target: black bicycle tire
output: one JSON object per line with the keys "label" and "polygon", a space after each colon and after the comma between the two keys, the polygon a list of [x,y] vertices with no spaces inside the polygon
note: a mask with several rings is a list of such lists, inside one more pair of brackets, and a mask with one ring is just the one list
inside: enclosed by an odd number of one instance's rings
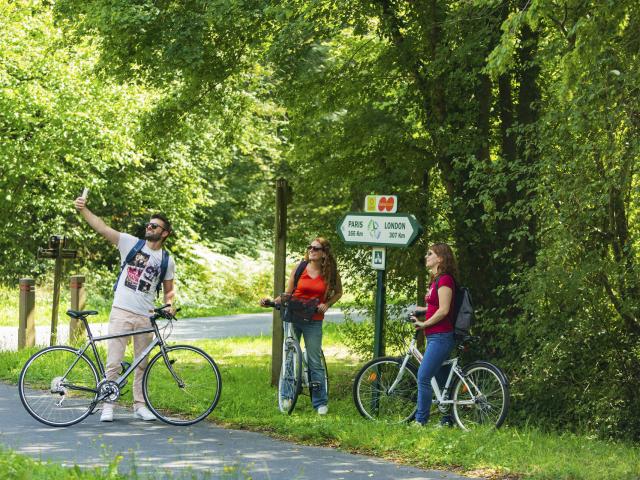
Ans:
{"label": "black bicycle tire", "polygon": [[[498,366],[486,361],[476,361],[466,365],[463,369],[463,375],[466,376],[470,374],[475,370],[480,370],[482,369],[490,371],[496,378],[501,387],[503,396],[502,408],[497,420],[492,424],[497,430],[505,421],[510,409],[510,390],[506,375],[502,371]],[[456,380],[452,386],[452,392],[451,399],[453,400],[452,411],[455,422],[464,430],[470,430],[469,426],[465,425],[461,419],[458,410],[460,406],[456,401],[458,398],[459,390],[464,384],[456,375]]]}
{"label": "black bicycle tire", "polygon": [[149,398],[148,389],[148,378],[152,368],[159,360],[163,360],[163,364],[165,363],[162,351],[158,352],[149,362],[144,372],[142,383],[143,396],[146,404],[155,416],[165,423],[176,426],[185,426],[192,425],[201,421],[211,414],[217,405],[221,396],[222,384],[222,378],[218,367],[213,358],[200,348],[189,345],[176,345],[164,348],[167,354],[176,350],[184,349],[192,351],[202,355],[212,368],[216,378],[216,391],[213,400],[204,412],[194,419],[179,421],[173,420],[166,417],[155,408]]}
{"label": "black bicycle tire", "polygon": [[[378,363],[385,363],[396,364],[400,368],[404,359],[390,356],[386,356],[373,359],[365,364],[356,375],[354,379],[352,394],[354,402],[359,413],[365,418],[376,421],[381,419],[375,417],[366,410],[361,399],[360,389],[362,377],[371,367]],[[415,391],[417,396],[417,368],[409,361],[406,366],[407,370],[411,373],[415,382]],[[393,423],[402,423],[409,422],[415,418],[417,407],[417,403],[414,402],[414,408],[409,416]]]}
{"label": "black bicycle tire", "polygon": [[54,427],[65,427],[73,425],[85,419],[93,410],[95,404],[89,406],[84,413],[72,421],[60,423],[51,421],[44,418],[39,415],[29,406],[29,402],[25,399],[24,384],[24,378],[29,368],[37,358],[41,357],[49,352],[57,350],[62,350],[67,351],[78,356],[89,365],[94,376],[96,392],[94,399],[97,397],[97,387],[99,379],[98,371],[90,358],[83,354],[79,354],[78,350],[69,346],[60,345],[47,347],[33,354],[25,363],[19,376],[18,385],[19,396],[25,410],[36,420],[46,425]]}
{"label": "black bicycle tire", "polygon": [[[287,348],[283,349],[283,357],[278,382],[278,406],[280,411],[289,415],[293,412],[297,401],[302,389],[302,350],[298,341],[291,337],[284,340]],[[287,356],[287,350],[293,350],[296,359],[294,362],[294,386],[291,393],[292,397],[291,402],[288,408],[283,408],[283,395],[282,391],[283,373],[285,370],[285,363]]]}

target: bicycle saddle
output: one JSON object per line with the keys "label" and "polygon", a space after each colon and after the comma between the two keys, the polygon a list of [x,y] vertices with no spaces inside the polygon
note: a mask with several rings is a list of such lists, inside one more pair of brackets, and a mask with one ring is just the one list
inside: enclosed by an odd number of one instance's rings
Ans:
{"label": "bicycle saddle", "polygon": [[78,311],[73,310],[69,309],[66,313],[70,317],[78,319],[82,317],[85,317],[89,315],[95,315],[99,313],[99,312],[94,310]]}

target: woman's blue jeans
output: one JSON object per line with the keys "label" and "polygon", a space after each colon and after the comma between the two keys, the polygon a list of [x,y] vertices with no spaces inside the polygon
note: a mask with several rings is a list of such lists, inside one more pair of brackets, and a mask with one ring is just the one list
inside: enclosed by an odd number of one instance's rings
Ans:
{"label": "woman's blue jeans", "polygon": [[312,392],[312,405],[315,409],[328,403],[328,394],[325,387],[325,372],[323,363],[321,358],[322,354],[322,333],[323,321],[318,321],[312,320],[307,323],[298,323],[293,325],[293,330],[297,339],[300,340],[301,336],[304,338],[305,348],[307,355],[307,361],[310,373],[310,382],[318,382],[320,386],[319,390]]}
{"label": "woman's blue jeans", "polygon": [[427,344],[423,359],[418,370],[418,388],[416,420],[418,423],[425,424],[428,420],[432,402],[433,390],[431,384],[431,380],[436,374],[440,386],[444,386],[444,380],[440,378],[444,374],[448,373],[448,368],[442,368],[442,363],[448,359],[451,351],[455,344],[453,332],[428,335],[426,339]]}

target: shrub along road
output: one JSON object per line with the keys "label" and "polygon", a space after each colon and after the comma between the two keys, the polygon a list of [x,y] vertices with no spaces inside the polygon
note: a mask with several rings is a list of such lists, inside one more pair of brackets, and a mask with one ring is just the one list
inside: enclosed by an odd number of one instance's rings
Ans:
{"label": "shrub along road", "polygon": [[[106,466],[118,456],[122,457],[119,469],[123,474],[135,467],[138,473],[149,473],[155,478],[169,472],[180,478],[241,478],[264,479],[406,479],[458,480],[469,479],[446,472],[420,470],[369,457],[344,453],[330,448],[303,446],[274,439],[259,433],[225,429],[206,421],[190,427],[173,427],[157,421],[145,422],[133,419],[130,410],[116,409],[115,422],[108,424],[100,423],[96,414],[69,428],[52,428],[39,423],[28,415],[21,405],[16,387],[0,384],[0,444],[20,453],[42,460],[49,460],[69,466],[76,464],[82,467]],[[229,475],[229,469],[238,468],[234,475]]]}

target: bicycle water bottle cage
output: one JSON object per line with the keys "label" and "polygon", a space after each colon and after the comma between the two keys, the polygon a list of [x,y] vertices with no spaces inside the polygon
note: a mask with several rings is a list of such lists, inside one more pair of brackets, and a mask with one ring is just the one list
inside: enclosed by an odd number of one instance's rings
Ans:
{"label": "bicycle water bottle cage", "polygon": [[124,374],[126,371],[131,365],[129,362],[123,361],[120,363],[121,367],[121,374]]}

